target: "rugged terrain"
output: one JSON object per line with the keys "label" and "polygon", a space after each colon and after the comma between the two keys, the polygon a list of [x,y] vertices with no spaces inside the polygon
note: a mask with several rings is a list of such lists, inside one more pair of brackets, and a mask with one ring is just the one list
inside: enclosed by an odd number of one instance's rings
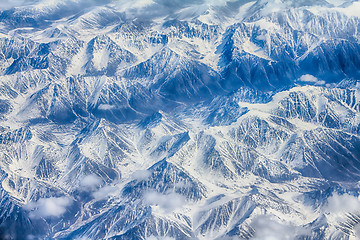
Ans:
{"label": "rugged terrain", "polygon": [[178,1],[143,0],[133,1],[48,1],[29,2],[20,6],[8,6],[0,11],[0,239],[228,239],[283,240],[358,239],[360,235],[360,82],[360,3],[356,1],[292,1],[288,0]]}

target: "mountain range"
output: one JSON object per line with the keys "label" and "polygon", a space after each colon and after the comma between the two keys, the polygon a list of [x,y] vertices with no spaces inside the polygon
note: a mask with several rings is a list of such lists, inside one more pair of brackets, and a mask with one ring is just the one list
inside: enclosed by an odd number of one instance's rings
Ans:
{"label": "mountain range", "polygon": [[360,2],[345,0],[254,0],[197,0],[193,1],[139,0],[130,1],[118,0],[36,0],[27,2],[15,1],[0,5],[0,239],[151,239],[312,240],[347,240],[360,238]]}

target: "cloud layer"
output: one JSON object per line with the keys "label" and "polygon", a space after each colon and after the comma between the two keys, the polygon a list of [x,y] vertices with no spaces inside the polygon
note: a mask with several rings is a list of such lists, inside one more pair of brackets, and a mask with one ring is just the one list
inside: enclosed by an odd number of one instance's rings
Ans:
{"label": "cloud layer", "polygon": [[192,17],[199,15],[206,14],[210,6],[217,7],[218,14],[222,16],[234,13],[238,13],[239,7],[251,2],[257,2],[260,7],[257,11],[263,14],[269,14],[275,11],[281,11],[289,8],[314,5],[310,8],[316,12],[331,5],[336,10],[350,16],[360,16],[360,2],[351,0],[328,0],[329,5],[326,4],[322,1],[308,2],[310,1],[292,1],[264,0],[259,2],[251,0],[1,0],[0,5],[0,10],[4,10],[25,5],[35,5],[39,8],[55,5],[60,5],[72,8],[72,10],[80,11],[93,6],[110,4],[108,6],[126,14],[130,19],[135,18],[152,19],[166,16],[179,17],[184,15]]}
{"label": "cloud layer", "polygon": [[35,5],[40,7],[43,6],[49,6],[62,4],[65,5],[74,5],[74,7],[83,6],[83,7],[87,7],[97,5],[101,5],[111,3],[111,0],[1,0],[0,3],[0,10],[7,10],[16,7]]}
{"label": "cloud layer", "polygon": [[31,4],[32,2],[33,4],[33,1],[19,0],[1,0],[0,3],[0,10],[5,10],[10,9],[14,7],[22,6]]}

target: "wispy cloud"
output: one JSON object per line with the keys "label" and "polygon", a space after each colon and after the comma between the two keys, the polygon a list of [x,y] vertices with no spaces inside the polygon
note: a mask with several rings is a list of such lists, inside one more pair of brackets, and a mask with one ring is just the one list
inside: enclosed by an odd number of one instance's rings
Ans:
{"label": "wispy cloud", "polygon": [[302,75],[299,80],[302,82],[315,84],[316,85],[324,85],[326,81],[320,80],[312,75],[308,74],[305,75]]}
{"label": "wispy cloud", "polygon": [[185,203],[185,198],[181,195],[176,193],[172,193],[164,194],[153,191],[150,191],[144,194],[144,203],[147,205],[153,206],[157,206],[161,209],[167,211],[165,212],[170,212],[182,207]]}
{"label": "wispy cloud", "polygon": [[94,174],[92,174],[85,176],[80,182],[80,186],[83,190],[88,191],[92,191],[99,187],[102,183],[103,182],[101,178]]}
{"label": "wispy cloud", "polygon": [[157,236],[149,236],[151,237],[147,237],[146,240],[175,240],[175,238],[169,237],[163,236],[165,237]]}
{"label": "wispy cloud", "polygon": [[288,223],[284,223],[276,220],[267,215],[263,215],[257,217],[253,220],[251,225],[255,232],[254,236],[251,240],[292,240],[299,236],[305,236],[309,234],[306,230],[300,227],[295,226]]}
{"label": "wispy cloud", "polygon": [[73,239],[75,240],[91,240],[91,239],[85,236],[80,237]]}
{"label": "wispy cloud", "polygon": [[106,4],[111,3],[111,0],[1,0],[0,3],[0,10],[5,10],[10,9],[16,7],[27,6],[36,5],[41,7],[42,6],[47,6],[63,4],[64,5],[74,5],[76,8],[80,6],[86,7],[90,6]]}
{"label": "wispy cloud", "polygon": [[92,196],[93,196],[95,200],[103,200],[108,198],[112,195],[115,195],[118,190],[116,187],[112,186],[104,186],[97,191],[93,192]]}
{"label": "wispy cloud", "polygon": [[33,3],[34,3],[34,1],[18,0],[1,0],[0,3],[0,10],[4,10],[11,9],[11,8],[20,6],[29,5]]}
{"label": "wispy cloud", "polygon": [[211,6],[221,6],[227,8],[231,10],[237,10],[236,8],[249,2],[252,0],[171,0],[129,0],[113,0],[111,5],[121,11],[125,12],[128,17],[134,17],[146,19],[154,19],[159,17],[170,16],[179,16],[177,15],[172,15],[186,9],[190,10],[186,16],[191,17],[190,11],[195,15],[203,13]]}
{"label": "wispy cloud", "polygon": [[30,218],[39,218],[44,217],[42,218],[53,217],[59,217],[63,215],[66,211],[67,207],[71,206],[73,201],[70,198],[66,197],[61,197],[57,198],[55,197],[52,197],[48,198],[42,198],[35,202],[31,202],[24,206],[23,208],[28,211],[30,211]]}
{"label": "wispy cloud", "polygon": [[132,175],[132,179],[133,178],[140,181],[143,180],[147,180],[150,176],[151,178],[151,172],[148,170],[139,170],[135,171]]}
{"label": "wispy cloud", "polygon": [[338,194],[334,194],[328,198],[328,201],[324,208],[325,212],[332,213],[347,213],[349,212],[354,213],[359,212],[360,208],[360,198],[352,195],[346,194],[341,194],[343,195]]}
{"label": "wispy cloud", "polygon": [[92,196],[95,200],[102,200],[106,199],[112,195],[115,195],[118,190],[119,189],[114,186],[110,185],[107,185],[103,186],[104,182],[100,177],[94,174],[90,174],[82,178],[80,182],[80,190],[87,192],[90,192]]}

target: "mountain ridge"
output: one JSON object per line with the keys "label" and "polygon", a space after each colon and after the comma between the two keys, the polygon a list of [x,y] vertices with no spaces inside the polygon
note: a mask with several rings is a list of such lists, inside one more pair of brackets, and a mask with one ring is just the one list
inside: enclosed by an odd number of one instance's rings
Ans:
{"label": "mountain ridge", "polygon": [[41,1],[0,11],[0,181],[0,238],[11,239],[264,239],[357,239],[360,169],[360,97],[359,93],[360,55],[358,1],[227,1],[173,1],[134,1],[132,7],[124,1]]}

